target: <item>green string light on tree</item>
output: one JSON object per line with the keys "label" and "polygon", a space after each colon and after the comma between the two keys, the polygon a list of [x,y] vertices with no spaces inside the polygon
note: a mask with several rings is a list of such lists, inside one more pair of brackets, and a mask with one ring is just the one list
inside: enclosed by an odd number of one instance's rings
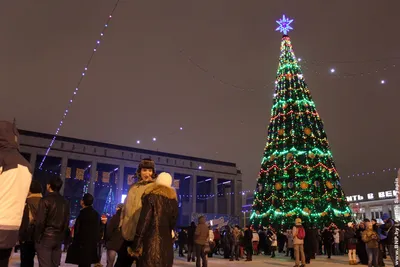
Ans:
{"label": "green string light on tree", "polygon": [[268,129],[268,138],[254,196],[253,211],[251,218],[253,224],[266,226],[271,225],[278,227],[290,227],[294,224],[294,220],[299,216],[306,224],[320,226],[331,224],[342,225],[352,220],[352,213],[340,184],[340,178],[335,166],[323,124],[304,78],[299,64],[294,54],[290,38],[287,34],[293,28],[289,25],[294,21],[284,17],[277,22],[280,26],[276,29],[284,34],[281,43],[281,51],[275,84],[275,90],[270,123]]}

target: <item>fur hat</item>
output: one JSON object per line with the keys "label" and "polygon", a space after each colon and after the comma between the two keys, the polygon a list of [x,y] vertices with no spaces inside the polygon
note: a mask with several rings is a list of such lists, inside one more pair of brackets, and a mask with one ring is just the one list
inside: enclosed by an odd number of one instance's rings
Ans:
{"label": "fur hat", "polygon": [[141,177],[140,174],[142,169],[149,169],[153,170],[153,173],[152,178],[155,178],[156,176],[155,164],[153,160],[149,158],[145,158],[147,159],[142,159],[137,169],[136,174],[137,177],[140,181]]}
{"label": "fur hat", "polygon": [[301,225],[302,223],[302,222],[301,218],[296,218],[295,221],[295,225]]}
{"label": "fur hat", "polygon": [[171,187],[172,185],[172,177],[169,173],[165,172],[163,172],[159,174],[156,180],[156,184],[161,185],[168,187]]}

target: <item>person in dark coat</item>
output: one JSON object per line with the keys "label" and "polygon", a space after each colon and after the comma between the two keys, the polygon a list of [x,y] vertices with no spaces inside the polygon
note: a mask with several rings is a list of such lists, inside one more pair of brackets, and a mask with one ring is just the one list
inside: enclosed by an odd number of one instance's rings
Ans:
{"label": "person in dark coat", "polygon": [[356,251],[358,256],[360,260],[360,263],[364,265],[368,265],[368,257],[366,249],[366,245],[364,241],[362,239],[362,233],[365,229],[365,225],[363,221],[359,224],[359,228],[356,231],[356,237],[358,241],[357,240]]}
{"label": "person in dark coat", "polygon": [[317,239],[317,235],[318,233],[316,228],[315,227],[311,227],[305,226],[306,236],[305,234],[304,243],[304,249],[306,261],[306,264],[310,264],[311,259],[315,259],[315,257],[317,250],[318,243]]}
{"label": "person in dark coat", "polygon": [[[395,231],[396,229],[394,220],[387,213],[383,213],[382,219],[384,222],[384,224],[380,226],[385,239],[381,242],[387,246],[389,255],[394,265],[395,265],[396,251],[394,246],[395,234],[396,236]],[[399,169],[399,173],[400,175],[400,171]]]}
{"label": "person in dark coat", "polygon": [[224,252],[224,257],[225,259],[229,259],[231,255],[231,251],[233,246],[234,246],[234,239],[231,227],[228,225],[226,225],[225,228],[223,239],[224,239],[223,244],[224,244],[223,248]]}
{"label": "person in dark coat", "polygon": [[101,237],[101,223],[100,216],[96,210],[92,207],[94,199],[91,194],[85,194],[81,202],[82,208],[76,220],[74,227],[74,237],[72,243],[69,248],[67,253],[66,262],[67,263],[78,265],[81,267],[88,267],[92,264],[95,264],[99,262],[99,257],[97,249],[98,243]]}
{"label": "person in dark coat", "polygon": [[59,177],[53,177],[47,185],[47,196],[41,199],[38,206],[35,221],[35,228],[34,232],[35,240],[35,247],[39,264],[40,267],[59,266],[61,262],[62,253],[61,248],[65,236],[65,232],[68,227],[69,222],[70,210],[69,202],[59,193],[63,185],[63,180]]}
{"label": "person in dark coat", "polygon": [[333,233],[332,230],[327,227],[325,227],[322,233],[322,239],[326,253],[327,253],[328,259],[330,259],[332,254],[332,245],[334,241]]}
{"label": "person in dark coat", "polygon": [[108,223],[106,227],[105,236],[104,240],[105,239],[107,251],[107,267],[111,267],[115,265],[114,264],[116,258],[117,252],[121,247],[124,241],[119,225],[120,223],[121,212],[124,205],[122,204],[118,204],[117,207],[117,211],[113,216]]}
{"label": "person in dark coat", "polygon": [[260,254],[264,253],[265,252],[266,242],[266,233],[264,229],[265,228],[261,226],[259,229],[259,233],[258,231],[259,237],[259,241],[258,250]]}
{"label": "person in dark coat", "polygon": [[357,264],[357,260],[356,251],[358,240],[356,237],[356,232],[352,223],[353,222],[349,222],[347,228],[345,229],[344,236],[344,241],[346,245],[347,251],[348,249],[349,264],[351,265],[355,265]]}
{"label": "person in dark coat", "polygon": [[34,235],[34,225],[36,217],[37,210],[42,196],[42,187],[39,181],[35,180],[32,180],[28,196],[26,200],[26,204],[24,210],[22,221],[19,232],[19,240],[21,252],[20,255],[21,263],[21,267],[34,267],[34,259],[36,252],[35,248]]}
{"label": "person in dark coat", "polygon": [[312,239],[311,233],[311,229],[307,226],[309,225],[303,224],[303,226],[305,229],[305,235],[303,247],[304,247],[305,260],[306,264],[310,264],[312,251],[312,246],[311,237]]}
{"label": "person in dark coat", "polygon": [[172,183],[172,178],[170,174],[163,172],[157,176],[156,182],[146,189],[143,195],[142,208],[137,227],[135,236],[132,247],[128,249],[128,253],[133,257],[139,259],[137,265],[141,267],[172,267],[174,257],[172,232],[176,225],[178,214],[178,206],[177,197],[175,189],[171,187]]}
{"label": "person in dark coat", "polygon": [[191,262],[195,262],[195,255],[194,240],[194,236],[196,228],[196,226],[195,222],[191,222],[191,224],[188,229],[187,239],[188,251],[187,260],[189,263],[191,259],[193,261]]}
{"label": "person in dark coat", "polygon": [[253,235],[252,230],[250,226],[246,226],[244,233],[244,245],[246,252],[246,261],[252,261],[253,248],[252,245],[252,239]]}
{"label": "person in dark coat", "polygon": [[187,239],[188,239],[186,230],[185,229],[181,229],[181,231],[179,233],[178,237],[179,251],[179,255],[180,257],[184,257],[184,254],[185,246],[187,243]]}

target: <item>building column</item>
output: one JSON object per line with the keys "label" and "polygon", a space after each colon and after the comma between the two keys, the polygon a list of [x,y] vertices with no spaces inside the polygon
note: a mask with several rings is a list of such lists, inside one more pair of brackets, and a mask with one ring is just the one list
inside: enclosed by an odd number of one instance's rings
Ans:
{"label": "building column", "polygon": [[88,193],[94,196],[95,183],[95,179],[97,170],[97,161],[92,161],[90,171],[90,179],[88,187]]}
{"label": "building column", "polygon": [[63,157],[61,162],[60,177],[63,182],[63,185],[60,191],[60,194],[63,195],[64,195],[65,182],[66,178],[66,171],[68,163],[68,157],[64,156],[66,157]]}
{"label": "building column", "polygon": [[214,213],[217,214],[218,212],[218,179],[214,174],[213,181],[213,192],[214,196],[213,199]]}
{"label": "building column", "polygon": [[237,177],[236,177],[234,181],[235,187],[234,193],[235,205],[235,215],[239,215],[242,214],[242,204],[243,206],[242,197],[242,180]]}
{"label": "building column", "polygon": [[30,155],[30,164],[32,168],[32,171],[33,173],[36,167],[37,154],[36,152],[32,152]]}
{"label": "building column", "polygon": [[191,214],[196,213],[197,209],[196,205],[197,203],[197,177],[194,173],[191,178],[192,196],[192,210]]}
{"label": "building column", "polygon": [[231,180],[230,185],[230,187],[226,189],[228,190],[226,191],[228,191],[226,196],[227,198],[227,210],[226,214],[228,215],[232,215],[232,200],[231,202],[232,198],[231,192],[233,191],[233,184],[231,179],[230,182]]}
{"label": "building column", "polygon": [[119,167],[118,172],[118,180],[116,194],[117,203],[120,203],[121,201],[123,189],[124,181],[125,178],[124,171],[125,166],[122,163]]}

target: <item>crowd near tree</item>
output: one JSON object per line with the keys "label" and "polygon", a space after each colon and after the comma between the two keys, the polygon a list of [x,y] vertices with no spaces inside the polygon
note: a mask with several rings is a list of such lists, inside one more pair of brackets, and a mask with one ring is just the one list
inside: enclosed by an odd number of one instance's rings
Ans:
{"label": "crowd near tree", "polygon": [[333,256],[348,254],[350,265],[384,266],[385,257],[395,262],[395,221],[387,214],[383,214],[381,221],[367,219],[357,224],[351,222],[340,228],[333,222],[320,229],[296,217],[293,225],[248,225],[243,228],[237,225],[208,226],[205,216],[201,216],[187,227],[181,227],[177,232],[178,206],[176,191],[172,188],[172,176],[166,172],[156,175],[154,160],[148,159],[142,160],[137,169],[138,182],[130,187],[125,203],[118,204],[114,215],[110,218],[100,214],[93,208],[94,198],[91,194],[84,194],[80,202],[82,208],[77,218],[70,223],[70,203],[59,193],[64,183],[58,176],[47,182],[44,195],[42,185],[32,177],[29,164],[18,151],[18,132],[14,123],[0,121],[0,267],[7,267],[13,250],[19,247],[21,266],[34,266],[34,259],[36,254],[40,267],[61,266],[62,251],[66,252],[65,262],[83,267],[94,265],[99,267],[104,248],[107,252],[107,266],[129,267],[133,264],[142,267],[164,266],[172,267],[174,259],[174,243],[179,249],[179,256],[190,262],[195,262],[196,267],[207,267],[209,258],[218,254],[231,261],[253,261],[253,255],[262,255],[274,258],[278,253],[295,261],[295,267],[304,266],[312,261],[318,255],[326,255],[328,260]]}

